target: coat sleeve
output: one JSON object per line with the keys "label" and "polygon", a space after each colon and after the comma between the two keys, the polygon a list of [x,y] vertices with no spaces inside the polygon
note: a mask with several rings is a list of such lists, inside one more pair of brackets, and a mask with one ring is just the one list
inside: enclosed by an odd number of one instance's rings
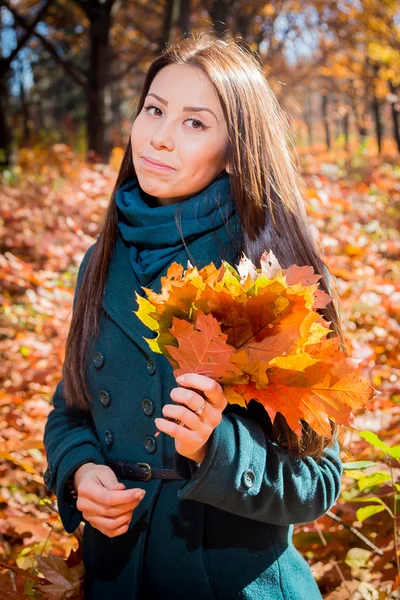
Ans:
{"label": "coat sleeve", "polygon": [[[325,514],[335,503],[340,493],[343,466],[339,456],[340,448],[336,437],[332,447],[325,448],[320,462],[310,457],[303,459],[291,455],[270,439],[258,420],[246,414],[246,408],[241,412],[224,412],[220,423],[214,430],[209,440],[209,445],[205,458],[198,469],[194,462],[175,452],[174,461],[176,470],[188,480],[178,491],[178,498],[199,501],[238,515],[270,524],[285,526],[313,521]],[[258,406],[265,412],[261,404]]]}
{"label": "coat sleeve", "polygon": [[[85,412],[79,409],[69,409],[66,405],[64,395],[64,383],[62,378],[56,388],[52,401],[53,408],[48,415],[44,432],[44,443],[48,465],[44,474],[44,482],[47,488],[56,495],[60,517],[66,531],[71,534],[78,526],[82,519],[82,513],[76,508],[76,502],[67,485],[68,479],[78,467],[87,462],[94,462],[100,464],[105,464],[100,445],[90,412]],[[73,305],[75,307],[85,267],[94,247],[94,243],[87,251],[79,269]]]}

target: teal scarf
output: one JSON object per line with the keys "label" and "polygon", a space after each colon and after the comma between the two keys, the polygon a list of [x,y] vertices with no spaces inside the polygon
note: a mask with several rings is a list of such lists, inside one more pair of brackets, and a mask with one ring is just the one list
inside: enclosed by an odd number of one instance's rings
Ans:
{"label": "teal scarf", "polygon": [[[139,186],[136,176],[132,176],[117,190],[115,199],[118,210],[118,228],[121,236],[130,249],[130,262],[139,284],[154,289],[153,283],[165,272],[167,268],[185,248],[175,220],[176,213],[182,235],[188,248],[198,248],[197,242],[201,242],[201,238],[207,236],[204,256],[218,256],[218,247],[213,253],[213,237],[207,234],[224,229],[224,221],[234,228],[236,239],[241,230],[234,200],[230,188],[229,175],[224,172],[219,175],[203,190],[181,201],[168,205],[159,205],[154,202],[154,198],[145,193]],[[229,254],[229,242],[225,239],[224,246]],[[183,267],[187,268],[186,260]],[[229,260],[228,255],[224,260]]]}

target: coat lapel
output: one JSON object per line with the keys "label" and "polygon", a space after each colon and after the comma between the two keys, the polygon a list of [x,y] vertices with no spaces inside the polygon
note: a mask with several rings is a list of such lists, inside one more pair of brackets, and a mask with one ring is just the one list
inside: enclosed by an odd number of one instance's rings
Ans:
{"label": "coat lapel", "polygon": [[147,343],[143,338],[155,338],[157,334],[149,329],[134,313],[138,308],[135,291],[140,289],[134,272],[130,264],[129,247],[125,245],[120,235],[118,235],[111,262],[109,267],[102,304],[104,309],[109,315],[128,336],[133,341],[142,349],[147,356],[153,354]]}
{"label": "coat lapel", "polygon": [[[103,297],[103,308],[127,335],[140,347],[147,357],[153,353],[144,338],[155,339],[157,334],[144,325],[134,312],[138,309],[135,290],[140,290],[142,296],[147,297],[142,289],[131,266],[129,244],[127,246],[119,233],[110,264]],[[186,246],[189,252],[185,248],[170,262],[177,262],[187,269],[188,261],[199,269],[212,262],[218,269],[223,259],[233,265],[238,265],[241,249],[240,237],[237,230],[228,230],[224,225],[219,230],[198,238]],[[160,278],[166,275],[169,265],[157,276],[157,287],[150,285],[148,287],[159,294]],[[239,245],[234,244],[239,241]]]}

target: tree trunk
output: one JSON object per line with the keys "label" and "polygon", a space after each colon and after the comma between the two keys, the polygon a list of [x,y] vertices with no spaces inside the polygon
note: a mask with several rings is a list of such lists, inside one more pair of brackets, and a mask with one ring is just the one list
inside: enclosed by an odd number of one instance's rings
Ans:
{"label": "tree trunk", "polygon": [[161,34],[158,45],[158,54],[165,50],[167,44],[172,42],[179,36],[187,37],[191,31],[191,25],[190,21],[191,11],[191,0],[167,0],[164,9],[164,20]]}
{"label": "tree trunk", "polygon": [[382,149],[382,126],[380,114],[380,103],[378,98],[376,95],[376,89],[375,82],[379,75],[379,65],[371,60],[367,54],[366,60],[366,64],[368,69],[370,73],[372,72],[373,76],[370,77],[370,84],[369,88],[371,91],[372,98],[371,105],[375,126],[376,135],[378,150],[378,154],[380,154]]}
{"label": "tree trunk", "polygon": [[380,116],[380,104],[374,90],[373,95],[373,99],[371,105],[375,123],[376,139],[377,137],[378,154],[382,153],[381,152],[382,146],[382,126]]}
{"label": "tree trunk", "polygon": [[8,61],[0,58],[0,169],[9,168],[11,161],[11,150],[12,138],[10,126],[8,121],[9,107],[8,73],[8,69],[3,68],[4,64],[8,66]]}
{"label": "tree trunk", "polygon": [[182,35],[186,38],[191,32],[191,25],[190,21],[191,11],[191,0],[180,0],[179,14],[178,23],[179,30]]}
{"label": "tree trunk", "polygon": [[89,34],[90,59],[88,73],[88,96],[87,129],[89,159],[95,153],[100,160],[107,162],[111,149],[107,133],[110,123],[110,111],[106,111],[106,88],[108,84],[108,76],[110,71],[111,55],[109,43],[109,36],[111,24],[111,13],[112,1],[102,4],[98,3],[87,10],[87,15],[90,21]]}
{"label": "tree trunk", "polygon": [[30,142],[31,134],[31,130],[29,126],[30,120],[30,114],[29,105],[26,99],[26,95],[23,82],[21,77],[19,89],[20,89],[20,111],[22,118],[22,131],[20,143],[21,146],[29,146]]}
{"label": "tree trunk", "polygon": [[210,10],[209,8],[209,13],[212,20],[216,36],[218,37],[225,38],[226,34],[227,27],[226,23],[230,12],[231,3],[228,3],[228,0],[212,0]]}
{"label": "tree trunk", "polygon": [[312,147],[313,143],[313,130],[312,115],[312,111],[310,95],[308,92],[305,97],[305,122],[307,127],[308,135],[308,143],[309,147]]}
{"label": "tree trunk", "polygon": [[349,112],[346,112],[346,113],[343,118],[343,130],[345,142],[344,146],[346,151],[348,151],[349,147]]}
{"label": "tree trunk", "polygon": [[359,143],[361,144],[364,142],[368,132],[363,122],[362,117],[358,109],[357,102],[357,92],[353,93],[355,94],[351,94],[350,99],[354,114],[356,127],[359,137]]}
{"label": "tree trunk", "polygon": [[400,152],[400,130],[399,115],[399,111],[396,107],[400,102],[398,91],[400,87],[395,87],[390,80],[388,82],[391,93],[392,94],[397,96],[398,100],[391,103],[391,109],[393,125],[393,134],[397,147],[398,152]]}
{"label": "tree trunk", "polygon": [[327,112],[328,106],[328,98],[327,94],[323,94],[322,99],[321,109],[322,111],[322,119],[324,124],[325,132],[325,139],[328,151],[329,150],[331,149],[331,142],[330,131]]}
{"label": "tree trunk", "polygon": [[174,0],[166,0],[164,11],[164,18],[163,25],[161,33],[158,44],[157,55],[163,52],[170,38],[170,34],[172,26],[172,18],[173,14]]}
{"label": "tree trunk", "polygon": [[39,9],[30,21],[29,26],[25,23],[23,18],[18,15],[12,6],[6,4],[4,1],[0,3],[0,37],[3,29],[2,14],[1,10],[4,4],[14,17],[14,26],[16,30],[18,25],[24,26],[24,32],[19,36],[16,31],[17,45],[11,49],[10,53],[6,58],[1,55],[2,49],[0,44],[0,169],[9,167],[12,161],[12,128],[9,123],[8,119],[10,106],[8,80],[11,70],[12,61],[16,59],[21,51],[27,43],[34,31],[36,26],[45,16],[50,7],[54,2],[54,0],[47,0]]}
{"label": "tree trunk", "polygon": [[242,14],[244,13],[237,15],[237,23],[236,25],[237,29],[244,40],[246,40],[250,29],[251,19],[251,18],[250,14]]}

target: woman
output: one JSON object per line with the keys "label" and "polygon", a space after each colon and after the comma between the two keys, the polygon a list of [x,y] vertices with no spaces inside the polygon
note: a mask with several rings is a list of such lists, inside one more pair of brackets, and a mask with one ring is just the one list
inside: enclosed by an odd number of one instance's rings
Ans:
{"label": "woman", "polygon": [[[285,140],[289,133],[284,117],[255,57],[236,43],[201,36],[178,41],[152,62],[145,80],[131,134],[101,232],[87,252],[79,271],[62,379],[56,389],[44,436],[48,463],[44,478],[47,487],[55,492],[63,525],[70,533],[84,520],[83,552],[86,600],[161,598],[201,600],[240,598],[279,600],[315,600],[322,597],[308,564],[292,544],[293,524],[312,521],[330,509],[339,495],[342,470],[336,424],[332,423],[333,441],[315,434],[304,421],[299,441],[278,412],[273,425],[263,407],[252,399],[247,410],[227,403],[220,384],[207,377],[191,373],[183,383],[175,380],[171,365],[164,356],[152,352],[144,338],[150,338],[150,331],[132,312],[138,308],[134,292],[145,296],[143,285],[160,293],[161,279],[173,262],[201,267],[211,262],[220,267],[221,259],[237,265],[242,251],[258,266],[262,252],[271,248],[284,268],[292,264],[313,265],[317,273],[328,273],[310,231],[294,167]],[[321,311],[336,335],[343,336],[339,317],[333,302]],[[319,284],[328,291],[325,276]]]}

